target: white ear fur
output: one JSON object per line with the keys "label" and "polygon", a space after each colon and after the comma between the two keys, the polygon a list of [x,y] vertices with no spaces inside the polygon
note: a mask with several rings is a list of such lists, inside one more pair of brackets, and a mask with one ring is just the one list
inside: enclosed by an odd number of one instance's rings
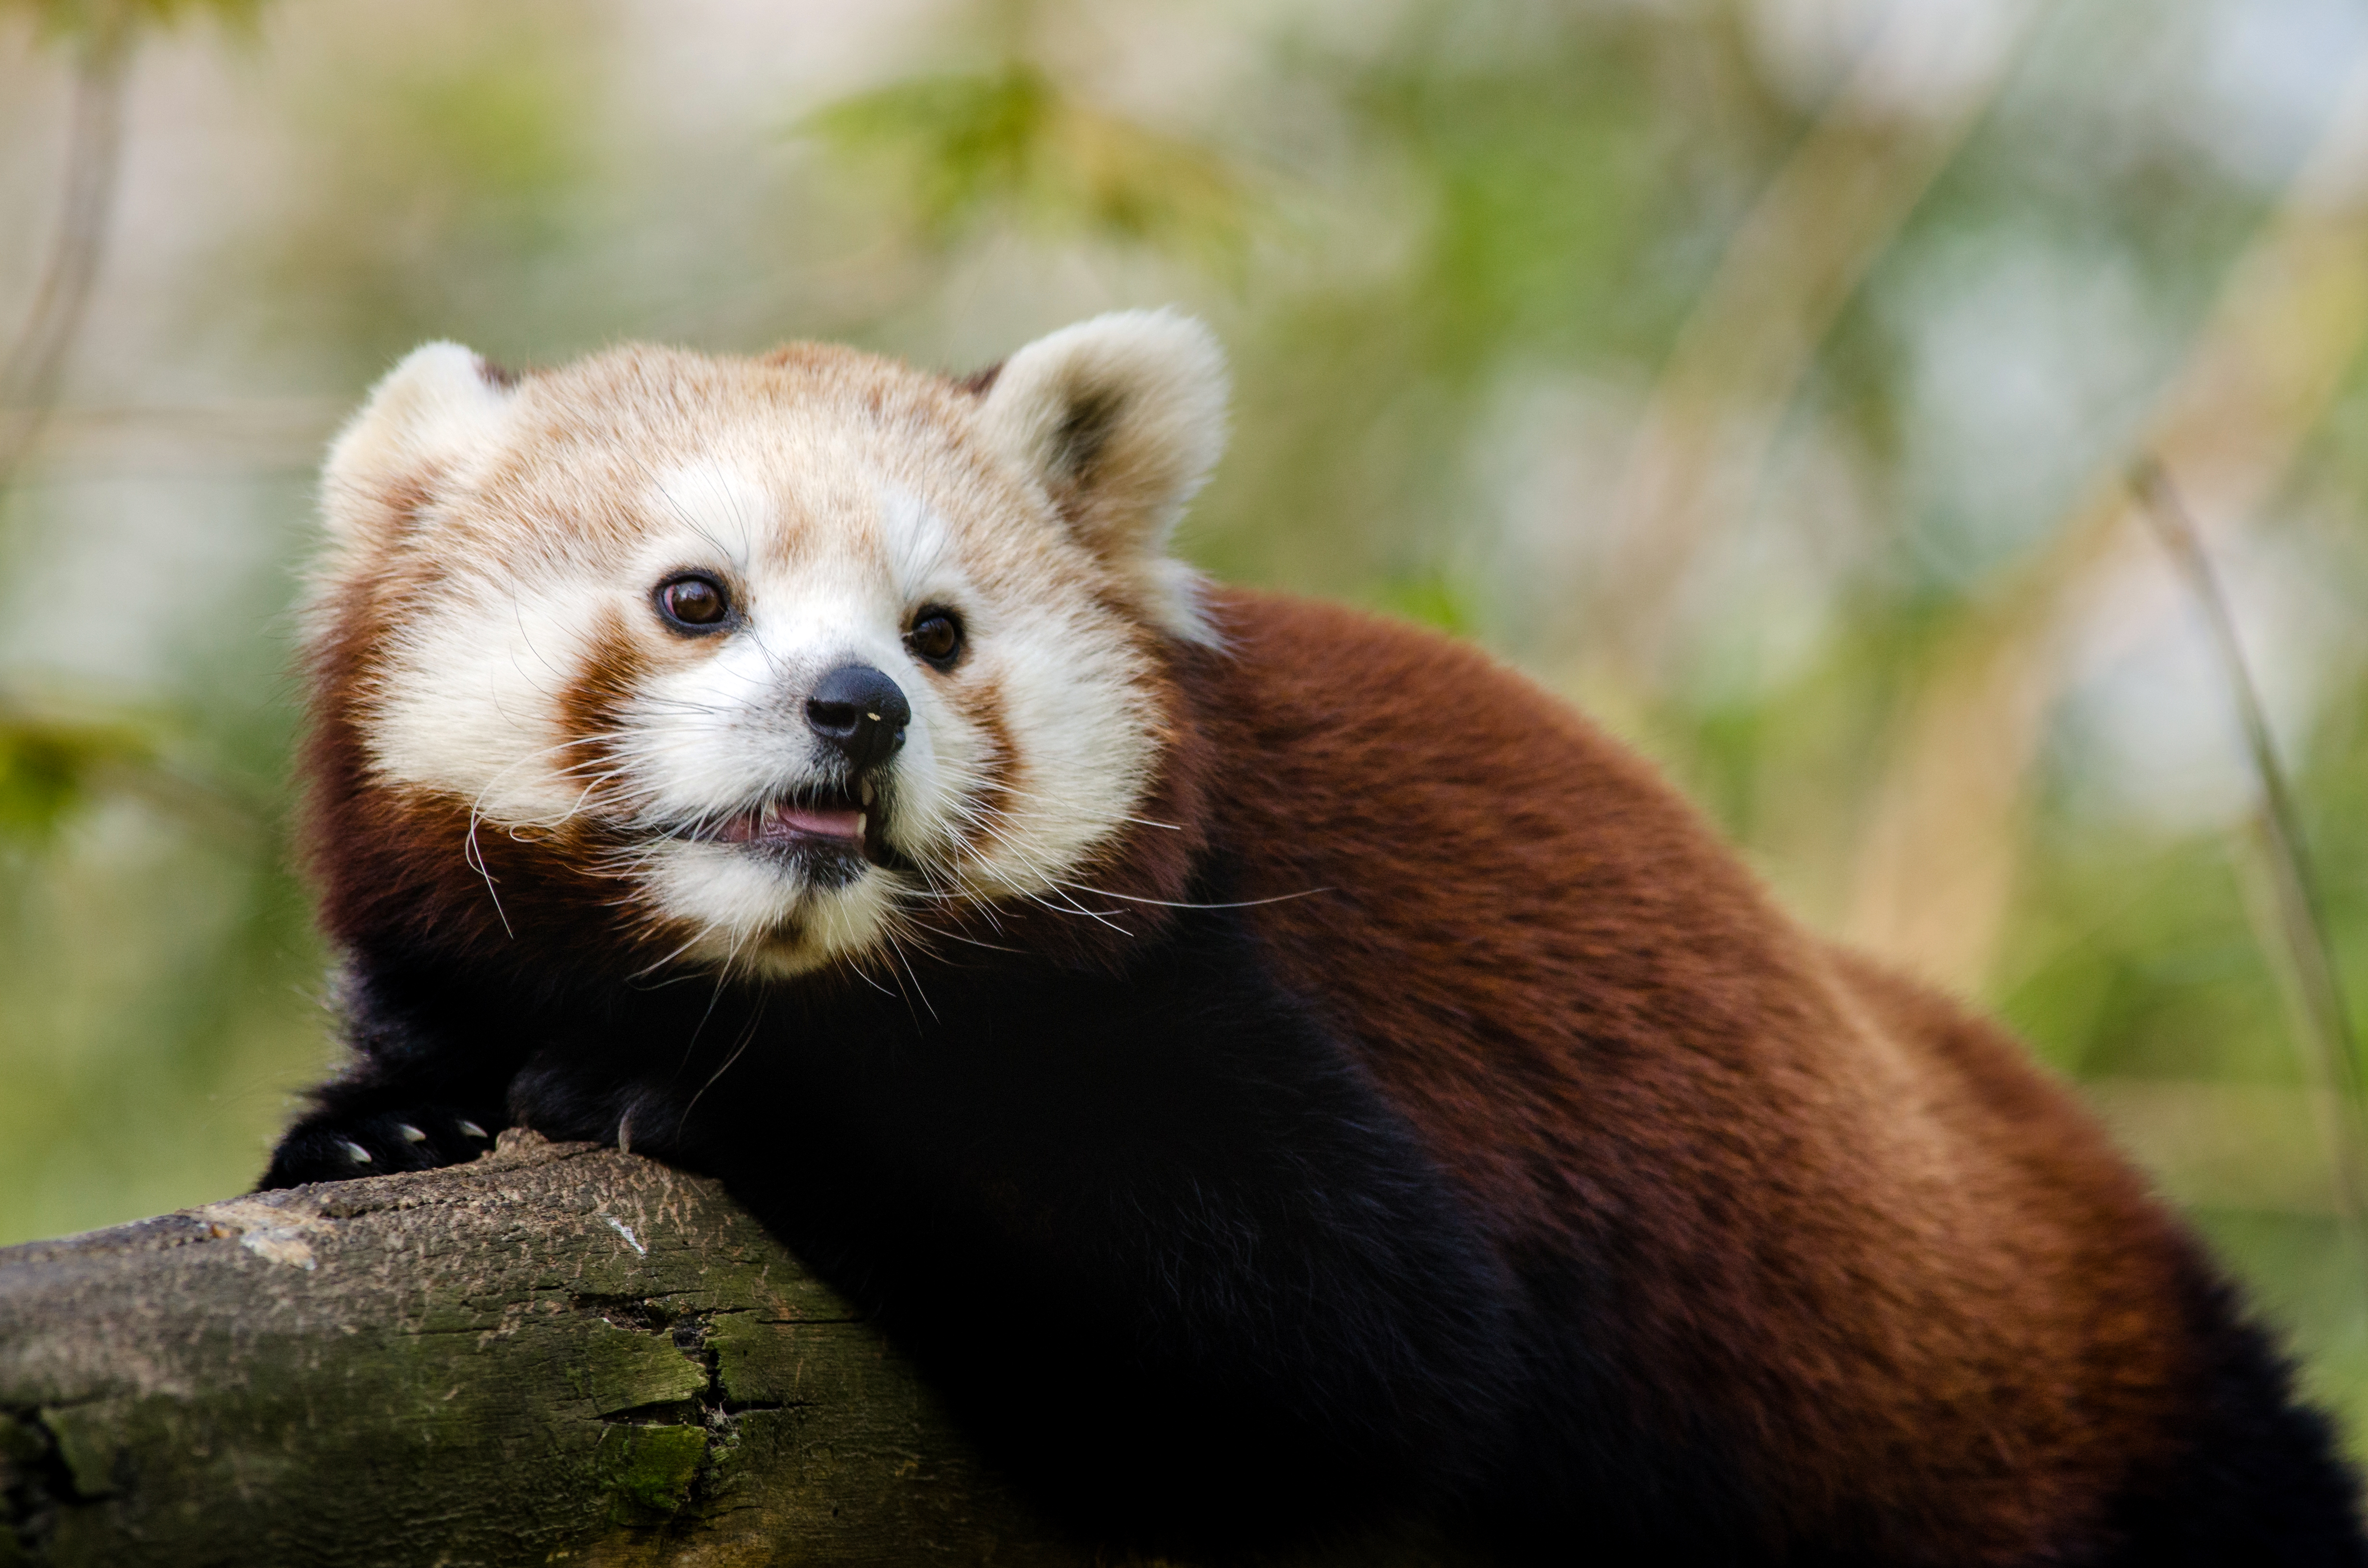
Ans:
{"label": "white ear fur", "polygon": [[1185,506],[1212,469],[1224,445],[1228,380],[1222,351],[1203,324],[1170,310],[1110,312],[1055,332],[1019,350],[1001,367],[985,393],[979,415],[987,438],[1041,485],[1081,542],[1141,584],[1157,618],[1178,635],[1206,639],[1192,574],[1165,557],[1168,539]]}
{"label": "white ear fur", "polygon": [[418,491],[486,447],[504,422],[512,396],[474,352],[454,342],[431,342],[414,350],[381,381],[363,407],[334,439],[324,470],[324,512],[333,534],[349,540],[403,524]]}

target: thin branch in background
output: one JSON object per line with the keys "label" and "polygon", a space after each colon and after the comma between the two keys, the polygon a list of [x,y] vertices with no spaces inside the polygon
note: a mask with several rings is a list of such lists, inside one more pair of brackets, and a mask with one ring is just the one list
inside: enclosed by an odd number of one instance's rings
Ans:
{"label": "thin branch in background", "polygon": [[[2089,608],[2133,573],[2154,571],[2150,544],[2126,526],[2140,506],[2120,456],[2078,490],[2073,507],[2044,533],[2045,543],[1993,582],[1928,658],[1861,827],[1844,933],[1854,942],[1910,969],[1970,992],[1990,987],[2023,852],[2028,775],[2070,667],[2061,652],[2067,639],[2095,630]],[[2368,191],[2356,177],[2368,155],[2368,59],[2362,60],[2314,151],[2222,283],[2212,311],[2154,400],[2136,449],[2186,476],[2186,493],[2215,516],[2253,516],[2287,473],[2305,436],[2319,425],[2368,344]]]}
{"label": "thin branch in background", "polygon": [[2132,467],[2131,488],[2205,615],[2214,644],[2232,689],[2260,791],[2260,824],[2275,939],[2271,958],[2280,960],[2294,994],[2308,1067],[2326,1105],[2327,1134],[2335,1168],[2337,1212],[2368,1265],[2368,1128],[2364,1128],[2360,1067],[2351,1021],[2318,903],[2292,785],[2283,766],[2226,597],[2192,516],[2165,466],[2151,454]]}
{"label": "thin branch in background", "polygon": [[1591,635],[1630,684],[1657,685],[1689,568],[1709,540],[1747,509],[1774,447],[1778,427],[1848,304],[1984,116],[2044,7],[2026,0],[1981,7],[1894,5],[1816,119],[1752,203],[1680,330],[1646,403],[1616,494],[1610,530],[1620,552],[1618,595],[1590,611]]}
{"label": "thin branch in background", "polygon": [[59,394],[69,353],[85,321],[104,247],[121,163],[126,79],[136,34],[129,6],[101,6],[88,31],[79,40],[59,228],[29,310],[0,368],[0,492],[5,490],[40,433]]}

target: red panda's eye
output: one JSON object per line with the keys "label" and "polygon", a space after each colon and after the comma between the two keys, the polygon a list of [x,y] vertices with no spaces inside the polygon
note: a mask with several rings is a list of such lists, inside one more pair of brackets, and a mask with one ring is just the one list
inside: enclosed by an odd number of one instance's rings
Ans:
{"label": "red panda's eye", "polygon": [[961,651],[963,640],[961,624],[950,611],[932,609],[922,613],[906,635],[906,643],[918,657],[941,667],[950,665]]}
{"label": "red panda's eye", "polygon": [[667,620],[684,631],[707,631],[723,623],[731,608],[724,587],[713,579],[700,574],[676,578],[661,585],[656,596],[659,609]]}

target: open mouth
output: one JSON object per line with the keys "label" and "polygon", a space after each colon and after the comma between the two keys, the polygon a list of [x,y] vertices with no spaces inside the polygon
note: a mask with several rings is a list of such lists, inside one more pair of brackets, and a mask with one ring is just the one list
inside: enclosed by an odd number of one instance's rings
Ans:
{"label": "open mouth", "polygon": [[712,840],[767,850],[828,853],[875,859],[881,814],[874,790],[868,782],[859,787],[831,786],[804,790],[769,800],[720,821],[699,835]]}

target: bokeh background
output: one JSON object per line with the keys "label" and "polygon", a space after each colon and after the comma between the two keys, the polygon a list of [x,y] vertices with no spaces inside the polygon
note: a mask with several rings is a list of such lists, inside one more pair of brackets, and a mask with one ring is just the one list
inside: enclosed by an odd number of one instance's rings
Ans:
{"label": "bokeh background", "polygon": [[[330,1061],[322,949],[288,849],[291,625],[322,443],[379,371],[431,335],[530,367],[632,336],[732,351],[828,336],[963,370],[1094,311],[1177,301],[1212,320],[1235,356],[1235,446],[1188,525],[1187,552],[1220,575],[1371,604],[1473,636],[1628,736],[1713,814],[1799,914],[2001,1011],[2104,1115],[2291,1337],[2314,1392],[2368,1435],[2368,1282],[2336,1176],[2352,1076],[2280,883],[2226,658],[2152,522],[2191,517],[2262,697],[2338,984],[2368,985],[2368,3],[2355,0],[0,0],[0,1243],[95,1226],[236,1192],[254,1176],[293,1092]],[[2176,506],[2138,507],[2127,475],[2151,458]]]}

